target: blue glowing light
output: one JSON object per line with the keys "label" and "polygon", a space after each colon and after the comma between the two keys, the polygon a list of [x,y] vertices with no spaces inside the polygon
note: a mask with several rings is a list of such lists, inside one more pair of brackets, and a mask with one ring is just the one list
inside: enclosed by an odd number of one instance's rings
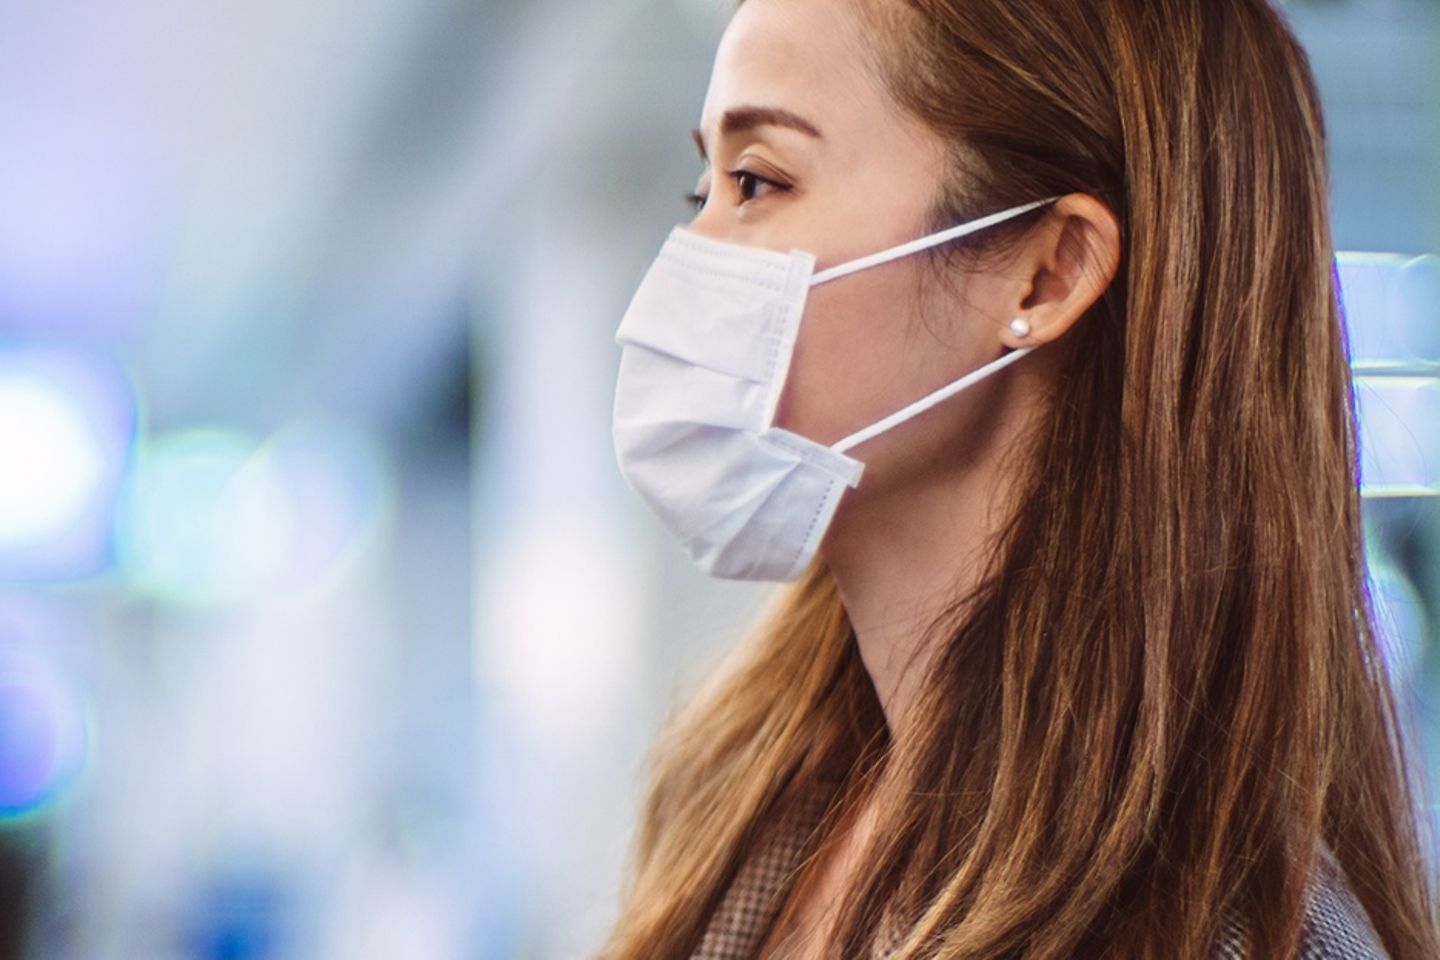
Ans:
{"label": "blue glowing light", "polygon": [[4,638],[0,638],[0,695],[0,821],[37,812],[73,782],[83,767],[87,742],[85,714],[74,691],[50,662]]}

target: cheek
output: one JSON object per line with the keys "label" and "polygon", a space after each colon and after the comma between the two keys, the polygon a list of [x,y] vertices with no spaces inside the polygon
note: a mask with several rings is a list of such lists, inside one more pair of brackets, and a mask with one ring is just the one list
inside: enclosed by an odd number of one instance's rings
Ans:
{"label": "cheek", "polygon": [[777,416],[777,425],[822,443],[831,444],[896,410],[917,397],[905,383],[914,372],[917,357],[930,337],[919,322],[913,270],[890,269],[870,274],[857,274],[811,289]]}
{"label": "cheek", "polygon": [[[794,355],[777,414],[777,425],[828,446],[950,383],[998,356],[1001,346],[983,308],[967,300],[979,290],[937,292],[923,301],[919,294],[923,279],[916,267],[883,269],[854,275],[812,289],[801,324]],[[925,447],[931,439],[940,444],[967,403],[950,401],[919,419],[896,427],[908,447]],[[868,463],[891,445],[886,434],[861,448],[857,455]]]}

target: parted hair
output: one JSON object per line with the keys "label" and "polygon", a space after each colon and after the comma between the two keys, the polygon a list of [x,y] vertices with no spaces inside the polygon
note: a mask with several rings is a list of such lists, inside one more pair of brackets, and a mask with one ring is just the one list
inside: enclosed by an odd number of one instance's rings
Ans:
{"label": "parted hair", "polygon": [[[762,826],[794,790],[834,782],[834,823],[865,798],[879,806],[877,828],[842,902],[829,957],[866,957],[887,915],[903,917],[908,930],[896,958],[1204,958],[1230,911],[1246,917],[1255,957],[1290,958],[1297,951],[1306,886],[1320,844],[1329,845],[1394,960],[1440,958],[1440,936],[1421,842],[1402,726],[1373,623],[1362,544],[1355,414],[1328,216],[1324,125],[1308,61],[1279,13],[1262,0],[851,0],[870,31],[876,68],[896,101],[953,146],[952,172],[933,204],[934,228],[1043,197],[1082,192],[1104,201],[1121,225],[1121,267],[1104,295],[1052,349],[1063,350],[1049,403],[1015,456],[1018,506],[994,544],[984,578],[932,627],[933,656],[901,742],[892,742],[832,579],[821,563],[779,594],[773,613],[731,653],[658,738],[621,915],[602,954],[608,960],[687,957]],[[985,258],[1051,214],[1043,209],[940,253],[944,263]]]}

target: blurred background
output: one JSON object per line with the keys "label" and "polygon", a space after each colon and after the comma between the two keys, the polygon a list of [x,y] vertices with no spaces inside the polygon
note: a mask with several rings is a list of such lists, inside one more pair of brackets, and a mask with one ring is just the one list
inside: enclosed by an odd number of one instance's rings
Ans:
{"label": "blurred background", "polygon": [[[0,0],[0,960],[204,960],[546,958],[593,954],[612,919],[636,806],[641,756],[663,716],[765,602],[766,591],[701,579],[628,492],[613,463],[609,431],[615,323],[699,173],[691,139],[727,6],[719,0],[267,0],[213,4]],[[1369,554],[1398,676],[1432,783],[1440,780],[1440,253],[1440,4],[1430,0],[1297,0],[1286,6],[1318,72],[1332,138],[1335,227],[1364,415]]]}

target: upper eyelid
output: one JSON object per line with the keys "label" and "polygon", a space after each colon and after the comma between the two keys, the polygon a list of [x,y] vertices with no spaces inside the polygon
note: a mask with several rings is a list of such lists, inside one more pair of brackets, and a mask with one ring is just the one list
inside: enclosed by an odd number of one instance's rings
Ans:
{"label": "upper eyelid", "polygon": [[[747,154],[748,148],[757,144],[770,148],[774,146],[771,140],[761,132],[771,125],[762,124],[752,128],[746,128],[727,133],[722,132],[718,159],[723,160],[727,155],[735,158],[734,163],[739,163]],[[716,166],[717,158],[712,158],[705,148],[699,129],[691,130],[696,149],[704,167],[707,171]],[[770,164],[761,156],[760,161],[768,166]],[[767,179],[776,180],[775,176]],[[757,176],[763,175],[757,172]]]}
{"label": "upper eyelid", "polygon": [[[778,175],[752,169],[740,167],[736,167],[722,171],[718,175],[732,180],[742,175],[752,176],[759,180],[781,187],[789,187],[794,186],[788,178]],[[712,180],[717,174],[713,172],[707,167],[696,183],[704,183],[707,173]]]}
{"label": "upper eyelid", "polygon": [[[790,189],[792,186],[788,181],[751,170],[739,168],[724,171],[723,176],[733,181],[744,175],[753,177],[760,181],[771,185],[779,189]],[[698,183],[696,189],[698,193],[700,185]]]}
{"label": "upper eyelid", "polygon": [[789,186],[788,182],[778,177],[759,172],[754,170],[740,168],[736,168],[726,172],[726,176],[732,179],[736,179],[740,176],[744,175],[753,177],[760,181],[779,187],[785,187]]}

